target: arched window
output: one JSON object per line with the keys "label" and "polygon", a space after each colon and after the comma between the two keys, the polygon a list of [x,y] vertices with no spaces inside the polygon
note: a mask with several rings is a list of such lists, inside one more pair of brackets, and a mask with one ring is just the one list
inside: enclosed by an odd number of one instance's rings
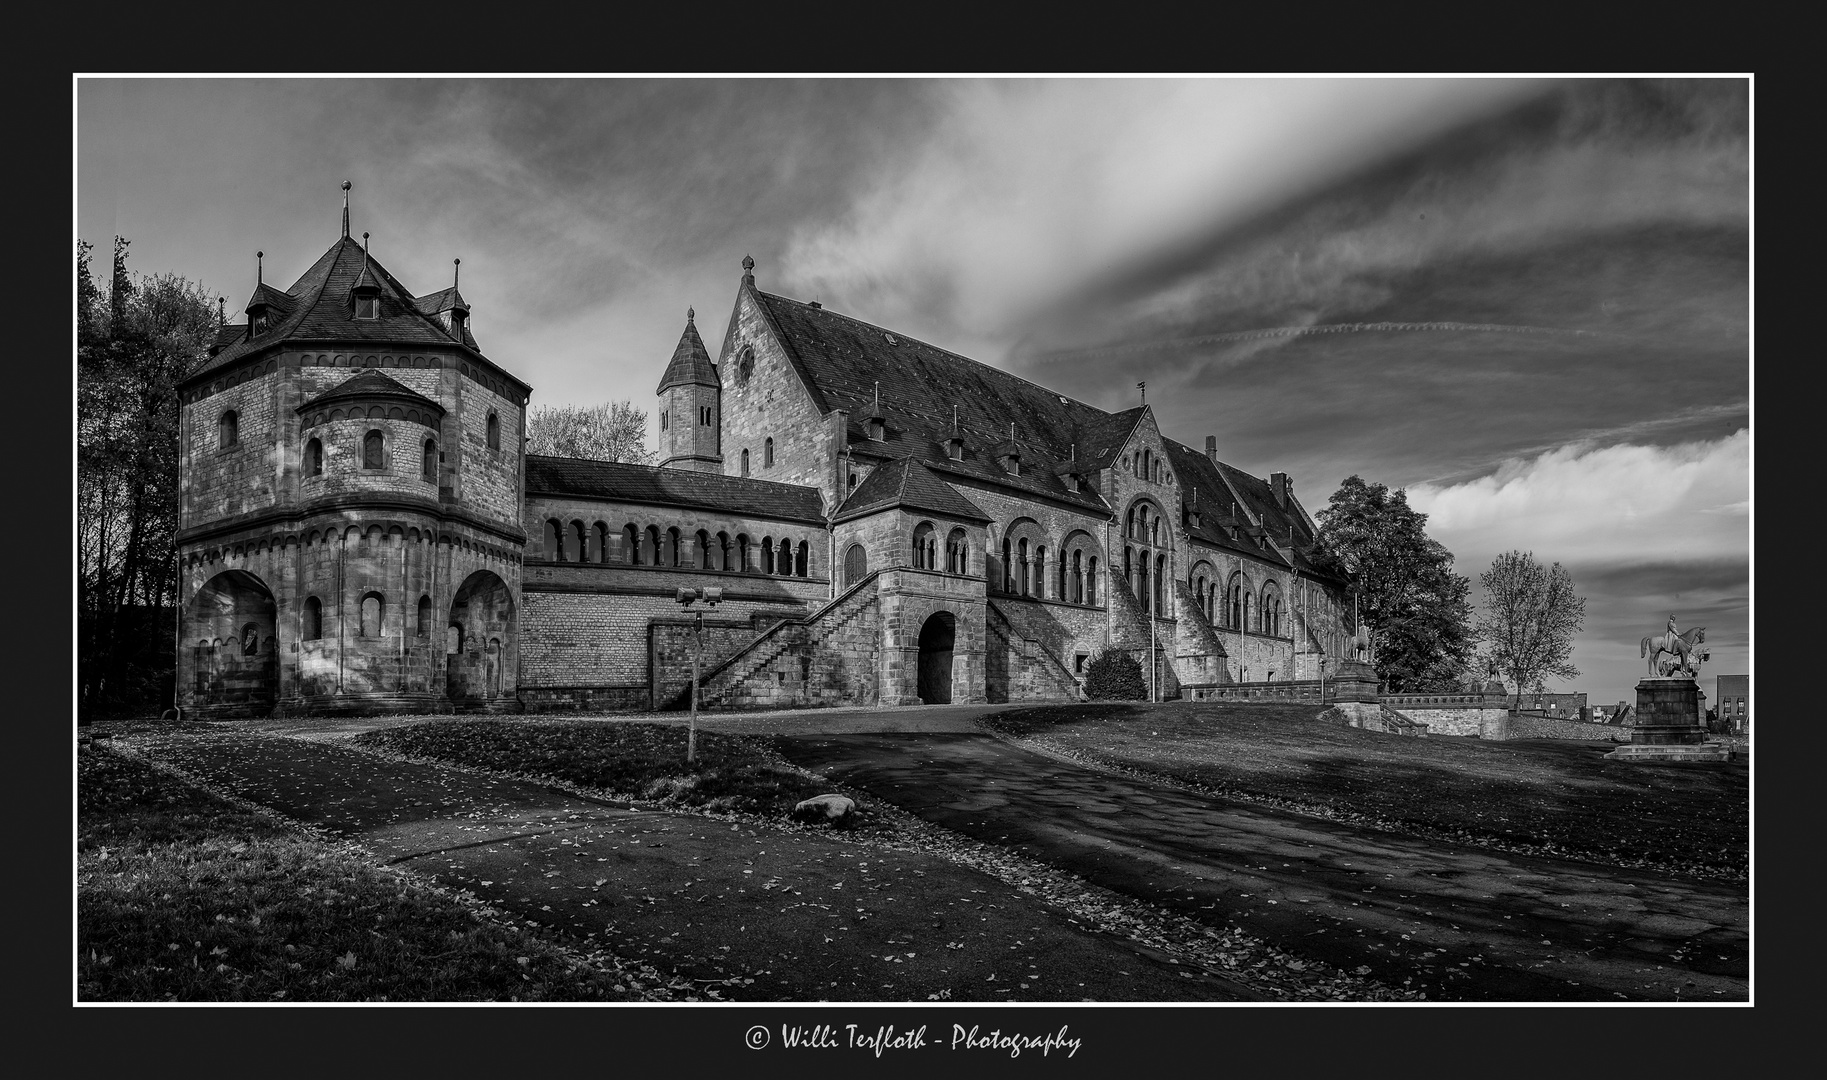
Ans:
{"label": "arched window", "polygon": [[745,534],[738,534],[736,538],[736,547],[737,561],[735,569],[744,572],[750,571],[751,566],[750,552],[752,544],[750,538]]}
{"label": "arched window", "polygon": [[422,479],[429,483],[437,483],[437,451],[435,441],[427,439],[424,444],[422,463]]}
{"label": "arched window", "polygon": [[947,538],[947,572],[962,575],[969,573],[968,554],[968,538],[964,528],[954,528]]}
{"label": "arched window", "polygon": [[1157,612],[1163,611],[1166,606],[1168,575],[1165,555],[1156,555],[1153,579],[1154,583],[1154,600],[1153,609]]}
{"label": "arched window", "polygon": [[601,522],[596,522],[593,529],[593,561],[599,564],[609,562],[609,534],[607,526]]}
{"label": "arched window", "polygon": [[807,541],[803,540],[798,543],[795,560],[794,571],[796,577],[804,578],[808,576],[809,568],[809,555],[810,547]]}
{"label": "arched window", "polygon": [[369,431],[363,438],[363,469],[378,470],[384,468],[384,435],[379,429]]}
{"label": "arched window", "polygon": [[1029,547],[1027,539],[1023,538],[1017,544],[1017,580],[1019,593],[1024,596],[1029,595],[1031,591]]}
{"label": "arched window", "polygon": [[1086,603],[1084,574],[1083,551],[1073,551],[1070,575],[1070,600],[1075,603]]}
{"label": "arched window", "polygon": [[774,463],[774,441],[771,436],[764,440],[764,467],[772,467]]}
{"label": "arched window", "polygon": [[577,562],[586,562],[585,554],[586,546],[586,527],[582,521],[573,520],[567,533],[566,554],[566,561]]}
{"label": "arched window", "polygon": [[1135,584],[1136,595],[1144,613],[1153,613],[1152,599],[1153,593],[1150,583],[1150,562],[1147,552],[1142,551],[1136,561],[1137,576]]}
{"label": "arched window", "polygon": [[322,476],[323,472],[323,449],[321,440],[313,437],[307,445],[305,455],[305,475],[312,477]]}
{"label": "arched window", "polygon": [[660,541],[657,526],[648,526],[642,534],[641,545],[640,562],[644,565],[660,566]]}
{"label": "arched window", "polygon": [[500,424],[499,417],[495,411],[491,410],[487,416],[486,427],[486,442],[489,450],[500,450]]}
{"label": "arched window", "polygon": [[710,537],[706,530],[701,529],[696,532],[695,538],[698,550],[698,569],[716,569],[713,563],[713,556]]}
{"label": "arched window", "polygon": [[1038,598],[1045,598],[1045,581],[1046,550],[1044,546],[1037,546],[1034,551],[1032,575],[1032,595]]}
{"label": "arched window", "polygon": [[363,638],[376,638],[381,637],[384,613],[384,597],[377,592],[370,592],[363,596],[361,603],[361,615],[359,633]]}
{"label": "arched window", "polygon": [[544,546],[547,559],[551,561],[564,561],[562,529],[558,519],[548,519],[545,524],[544,531]]}
{"label": "arched window", "polygon": [[1014,557],[1012,540],[1006,536],[1003,542],[1000,589],[1004,592],[1013,594],[1016,590]]}
{"label": "arched window", "polygon": [[912,566],[917,569],[936,569],[936,528],[932,522],[926,521],[918,524],[913,531],[912,540]]}
{"label": "arched window", "polygon": [[303,615],[303,623],[301,636],[305,640],[319,640],[322,636],[322,603],[316,596],[310,596],[305,600]]}
{"label": "arched window", "polygon": [[431,598],[423,594],[418,604],[417,619],[417,637],[428,640],[432,626],[433,610]]}
{"label": "arched window", "polygon": [[749,450],[745,448],[741,451],[740,458],[740,475],[745,477],[750,475],[750,455]]}
{"label": "arched window", "polygon": [[666,552],[666,558],[664,565],[672,567],[679,567],[683,565],[681,549],[682,545],[682,531],[677,527],[670,527],[665,534]]}
{"label": "arched window", "polygon": [[859,582],[867,574],[865,548],[859,543],[851,545],[846,551],[844,563],[844,587],[848,588]]}
{"label": "arched window", "polygon": [[761,549],[761,568],[763,573],[770,574],[775,574],[775,557],[773,539],[769,537],[763,539]]}
{"label": "arched window", "polygon": [[464,631],[461,625],[453,622],[447,626],[446,654],[459,654],[463,652],[464,644]]}
{"label": "arched window", "polygon": [[224,413],[219,420],[219,449],[228,449],[238,444],[238,416],[235,411],[231,410]]}
{"label": "arched window", "polygon": [[661,411],[659,418],[659,425],[661,430],[665,431],[669,429],[669,412]]}
{"label": "arched window", "polygon": [[640,556],[640,540],[637,528],[633,523],[625,525],[623,531],[624,561],[631,565],[639,565],[641,561]]}
{"label": "arched window", "polygon": [[717,562],[715,568],[721,570],[731,570],[730,559],[730,538],[726,532],[718,532],[717,537]]}
{"label": "arched window", "polygon": [[700,406],[700,426],[711,426],[713,423],[713,410],[711,406]]}

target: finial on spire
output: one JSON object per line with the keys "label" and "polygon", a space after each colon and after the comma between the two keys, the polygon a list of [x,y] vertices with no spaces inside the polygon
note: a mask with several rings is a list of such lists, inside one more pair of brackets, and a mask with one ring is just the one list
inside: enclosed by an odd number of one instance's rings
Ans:
{"label": "finial on spire", "polygon": [[218,296],[219,318],[219,325],[226,325],[225,296]]}
{"label": "finial on spire", "polygon": [[742,260],[742,265],[744,273],[743,279],[746,284],[754,284],[753,269],[755,264],[753,259],[749,255],[745,255]]}
{"label": "finial on spire", "polygon": [[344,195],[344,204],[342,212],[342,233],[345,238],[350,235],[349,200],[349,192],[352,186],[350,181],[346,180],[340,185]]}
{"label": "finial on spire", "polygon": [[695,308],[691,307],[688,307],[688,312],[687,316],[689,325],[695,321]]}
{"label": "finial on spire", "polygon": [[1141,403],[1145,405],[1146,403],[1146,382],[1142,381],[1137,384],[1138,389],[1141,391]]}
{"label": "finial on spire", "polygon": [[878,415],[880,412],[880,383],[877,379],[874,383],[874,410]]}
{"label": "finial on spire", "polygon": [[954,436],[958,435],[959,431],[959,406],[954,403],[953,410],[952,428]]}
{"label": "finial on spire", "polygon": [[460,277],[460,270],[461,258],[453,258],[453,290],[457,287]]}
{"label": "finial on spire", "polygon": [[263,281],[263,251],[256,251],[257,262],[257,288]]}

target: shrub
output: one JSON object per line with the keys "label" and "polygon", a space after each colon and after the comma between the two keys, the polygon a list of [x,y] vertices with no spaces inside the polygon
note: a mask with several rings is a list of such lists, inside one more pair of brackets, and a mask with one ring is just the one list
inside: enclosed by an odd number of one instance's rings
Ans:
{"label": "shrub", "polygon": [[1111,650],[1101,653],[1089,663],[1085,683],[1085,692],[1091,700],[1143,700],[1148,696],[1139,663],[1129,653]]}

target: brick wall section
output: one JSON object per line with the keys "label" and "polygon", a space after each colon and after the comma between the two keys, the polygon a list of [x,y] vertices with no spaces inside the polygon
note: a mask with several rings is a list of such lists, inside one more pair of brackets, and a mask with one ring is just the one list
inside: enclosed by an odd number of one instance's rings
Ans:
{"label": "brick wall section", "polygon": [[[626,591],[580,592],[546,592],[536,584],[524,593],[520,676],[524,686],[545,692],[560,688],[614,688],[640,692],[645,707],[652,684],[650,627],[679,620],[682,608],[670,595],[631,595]],[[755,638],[767,624],[803,611],[805,607],[784,596],[779,600],[725,602],[706,615],[706,672]],[[685,681],[689,681],[689,653],[684,653]],[[725,637],[736,643],[725,649]]]}
{"label": "brick wall section", "polygon": [[[723,384],[721,442],[725,475],[741,475],[741,456],[745,448],[749,453],[751,477],[820,488],[828,510],[842,499],[836,480],[836,456],[843,443],[834,440],[833,427],[813,402],[748,288],[741,288],[717,363]],[[737,361],[745,347],[753,350],[755,368],[745,383],[739,376]],[[772,467],[764,465],[764,443],[770,437],[774,440],[775,455]]]}

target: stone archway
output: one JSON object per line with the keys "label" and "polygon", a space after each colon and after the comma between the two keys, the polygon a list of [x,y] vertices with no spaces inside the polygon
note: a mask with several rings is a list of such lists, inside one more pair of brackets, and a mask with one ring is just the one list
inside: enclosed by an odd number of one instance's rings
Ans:
{"label": "stone archway", "polygon": [[265,715],[270,712],[277,697],[278,680],[277,605],[273,594],[257,576],[242,570],[227,570],[206,581],[188,606],[184,640],[191,650],[190,701],[196,707],[221,715]]}
{"label": "stone archway", "polygon": [[943,704],[952,702],[953,658],[956,630],[956,618],[948,611],[938,611],[929,616],[922,626],[918,641],[917,693],[923,704]]}
{"label": "stone archway", "polygon": [[514,603],[510,589],[500,576],[484,569],[467,577],[453,598],[447,622],[457,632],[447,634],[446,691],[453,705],[490,708],[513,698],[516,690],[510,658],[515,625]]}

